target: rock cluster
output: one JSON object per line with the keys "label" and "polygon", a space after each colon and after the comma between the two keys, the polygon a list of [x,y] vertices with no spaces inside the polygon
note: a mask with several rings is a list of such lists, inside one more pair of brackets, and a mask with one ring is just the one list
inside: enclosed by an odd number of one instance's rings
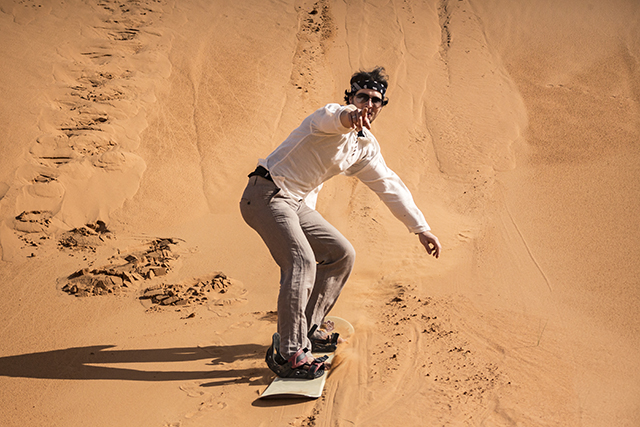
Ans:
{"label": "rock cluster", "polygon": [[[50,230],[52,214],[51,211],[45,211],[36,210],[32,211],[24,211],[13,219],[13,227],[16,231],[16,235],[24,244],[23,248],[27,247],[33,249],[40,247],[45,242],[50,239]],[[32,252],[28,257],[35,257],[35,253]]]}
{"label": "rock cluster", "polygon": [[69,277],[69,282],[61,290],[75,296],[81,297],[93,295],[104,295],[108,294],[119,293],[123,287],[129,286],[125,282],[122,277],[114,274],[110,274],[106,271],[82,269]]}
{"label": "rock cluster", "polygon": [[86,224],[86,226],[73,229],[62,234],[62,235],[58,241],[59,246],[62,248],[76,250],[86,250],[94,252],[96,251],[96,246],[100,246],[105,240],[113,237],[112,233],[107,229],[106,224],[102,221],[98,220],[95,224]]}
{"label": "rock cluster", "polygon": [[212,294],[219,294],[226,293],[231,285],[230,279],[224,273],[218,272],[204,278],[195,279],[187,283],[175,284],[162,284],[150,287],[145,289],[140,297],[141,300],[147,300],[154,304],[165,306],[172,306],[205,304],[213,300]]}
{"label": "rock cluster", "polygon": [[158,239],[149,243],[145,250],[130,254],[123,258],[124,263],[119,265],[111,265],[91,270],[87,268],[77,271],[67,277],[67,283],[61,288],[65,292],[77,296],[101,295],[119,293],[131,283],[165,275],[171,270],[173,261],[177,259],[177,255],[173,254],[170,246],[178,243],[173,239]]}

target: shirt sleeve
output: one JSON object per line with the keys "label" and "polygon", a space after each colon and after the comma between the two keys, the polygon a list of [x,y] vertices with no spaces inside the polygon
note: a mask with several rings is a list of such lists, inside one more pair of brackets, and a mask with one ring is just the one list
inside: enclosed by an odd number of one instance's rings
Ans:
{"label": "shirt sleeve", "polygon": [[379,151],[373,156],[369,162],[351,172],[350,175],[356,176],[366,185],[377,194],[394,215],[397,218],[413,233],[419,233],[430,230],[424,216],[415,203],[410,191],[402,181],[385,163],[382,156]]}
{"label": "shirt sleeve", "polygon": [[316,133],[335,134],[345,134],[354,130],[343,126],[340,117],[343,111],[353,111],[357,108],[353,105],[342,106],[338,104],[329,104],[315,111],[311,119],[311,124],[312,128]]}

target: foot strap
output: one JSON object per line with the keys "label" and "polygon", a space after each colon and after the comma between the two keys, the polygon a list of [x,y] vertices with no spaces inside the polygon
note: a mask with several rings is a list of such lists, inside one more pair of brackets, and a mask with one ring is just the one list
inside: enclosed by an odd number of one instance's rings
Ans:
{"label": "foot strap", "polygon": [[270,369],[280,377],[285,378],[291,378],[314,379],[324,375],[326,356],[312,359],[306,355],[308,349],[300,349],[286,361],[284,359],[279,352],[280,338],[279,334],[275,333],[272,338],[272,345],[267,351],[265,360]]}
{"label": "foot strap", "polygon": [[337,348],[339,336],[339,333],[330,333],[326,338],[322,339],[313,338],[313,333],[318,329],[318,325],[314,324],[308,334],[308,336],[312,344],[312,352],[335,352]]}

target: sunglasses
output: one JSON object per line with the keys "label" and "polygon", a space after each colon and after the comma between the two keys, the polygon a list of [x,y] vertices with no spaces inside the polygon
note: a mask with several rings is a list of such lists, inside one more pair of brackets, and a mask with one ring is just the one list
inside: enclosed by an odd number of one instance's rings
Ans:
{"label": "sunglasses", "polygon": [[382,105],[383,100],[379,97],[375,96],[372,97],[365,93],[360,93],[355,95],[355,99],[360,103],[368,103],[369,100],[371,100],[373,105],[378,107]]}

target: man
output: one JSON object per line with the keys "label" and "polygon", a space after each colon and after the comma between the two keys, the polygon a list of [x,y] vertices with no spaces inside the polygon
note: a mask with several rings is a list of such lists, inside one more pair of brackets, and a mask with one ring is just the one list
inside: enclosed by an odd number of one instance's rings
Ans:
{"label": "man", "polygon": [[384,68],[378,67],[370,71],[359,71],[352,76],[350,90],[345,92],[346,106],[329,104],[313,113],[277,148],[265,159],[260,159],[257,169],[249,175],[250,179],[240,203],[243,219],[261,236],[281,270],[280,289],[278,300],[278,329],[266,357],[268,366],[280,377],[315,378],[324,374],[324,359],[315,359],[310,351],[334,350],[338,342],[338,334],[330,334],[318,328],[335,303],[352,270],[356,253],[347,239],[314,209],[318,191],[325,181],[340,173],[356,177],[378,194],[395,216],[417,235],[429,254],[439,258],[441,246],[436,236],[431,233],[423,215],[415,204],[409,191],[397,175],[386,166],[377,141],[370,131],[371,125],[388,101],[385,97],[388,84]]}

